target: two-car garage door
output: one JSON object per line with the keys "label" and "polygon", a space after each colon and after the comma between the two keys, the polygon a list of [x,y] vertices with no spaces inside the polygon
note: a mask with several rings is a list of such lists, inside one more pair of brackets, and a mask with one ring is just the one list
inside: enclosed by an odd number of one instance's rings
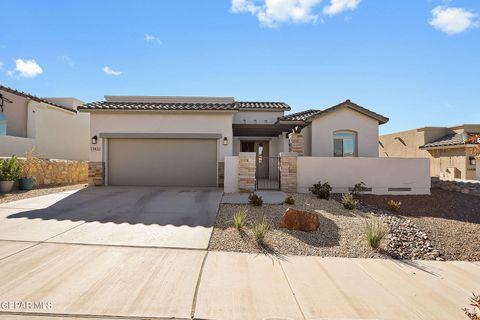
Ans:
{"label": "two-car garage door", "polygon": [[217,186],[217,139],[185,139],[143,138],[115,138],[108,140],[108,184],[115,186],[187,186],[198,187]]}

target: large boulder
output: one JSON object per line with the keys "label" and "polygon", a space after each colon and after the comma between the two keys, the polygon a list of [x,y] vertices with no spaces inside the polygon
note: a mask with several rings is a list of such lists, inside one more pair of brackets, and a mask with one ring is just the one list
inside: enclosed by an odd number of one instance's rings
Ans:
{"label": "large boulder", "polygon": [[284,228],[291,230],[296,230],[310,232],[318,230],[319,226],[319,221],[318,214],[314,213],[311,213],[304,211],[297,210],[292,208],[288,208],[281,219],[279,227]]}

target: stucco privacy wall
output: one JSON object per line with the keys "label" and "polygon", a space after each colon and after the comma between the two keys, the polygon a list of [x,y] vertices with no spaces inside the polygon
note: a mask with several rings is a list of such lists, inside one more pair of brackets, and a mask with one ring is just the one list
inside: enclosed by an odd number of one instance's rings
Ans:
{"label": "stucco privacy wall", "polygon": [[[64,185],[86,183],[88,179],[88,161],[77,161],[53,159],[40,159],[34,163],[32,172],[32,176],[35,180],[37,186]],[[19,158],[19,161],[22,165],[25,161],[25,158]]]}
{"label": "stucco privacy wall", "polygon": [[308,188],[319,181],[328,182],[332,187],[334,192],[348,192],[351,187],[362,181],[371,188],[373,194],[430,194],[430,187],[429,160],[425,158],[372,158],[368,157],[358,158],[309,157],[298,157],[297,161],[297,182],[298,192],[303,193],[309,192]]}
{"label": "stucco privacy wall", "polygon": [[312,140],[311,155],[314,157],[333,157],[334,148],[333,145],[333,136],[335,131],[342,130],[349,130],[357,132],[357,152],[359,157],[378,157],[378,121],[361,113],[348,108],[343,108],[313,119],[311,126],[311,134]]}
{"label": "stucco privacy wall", "polygon": [[[218,162],[223,162],[225,156],[232,156],[232,113],[208,112],[200,112],[190,113],[182,111],[173,113],[161,112],[152,113],[148,112],[139,112],[91,113],[90,130],[91,137],[97,136],[99,149],[90,151],[90,161],[95,162],[107,161],[103,156],[106,152],[100,133],[178,133],[221,134],[222,138],[217,141]],[[225,136],[229,142],[226,146],[222,142]]]}
{"label": "stucco privacy wall", "polygon": [[234,193],[239,191],[239,156],[226,156],[225,159],[225,166],[224,189],[224,193]]}
{"label": "stucco privacy wall", "polygon": [[12,136],[4,136],[0,135],[0,157],[9,157],[13,155],[17,155],[19,156],[23,155],[33,149],[35,145],[35,139],[27,138]]}
{"label": "stucco privacy wall", "polygon": [[[56,108],[42,103],[29,107],[29,113],[34,115],[34,129],[32,126],[31,115],[29,119],[29,136],[35,137],[36,143],[36,147],[35,152],[42,157],[73,160],[88,160],[89,156],[89,140],[90,142],[89,131],[90,115],[85,113],[75,113]],[[34,131],[31,136],[30,131]]]}

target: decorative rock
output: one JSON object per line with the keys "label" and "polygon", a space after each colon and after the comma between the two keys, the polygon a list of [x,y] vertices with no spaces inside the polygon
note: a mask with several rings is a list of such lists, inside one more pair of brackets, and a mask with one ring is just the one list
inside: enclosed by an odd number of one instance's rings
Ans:
{"label": "decorative rock", "polygon": [[319,226],[319,219],[317,213],[311,213],[304,211],[297,210],[292,208],[288,208],[284,214],[280,222],[279,227],[284,228],[291,230],[296,230],[309,232],[318,230]]}

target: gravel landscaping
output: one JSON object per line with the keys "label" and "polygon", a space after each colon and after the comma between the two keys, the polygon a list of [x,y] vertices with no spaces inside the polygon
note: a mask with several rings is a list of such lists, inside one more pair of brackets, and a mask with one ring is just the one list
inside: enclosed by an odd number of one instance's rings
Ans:
{"label": "gravel landscaping", "polygon": [[[309,255],[364,258],[375,257],[388,257],[369,248],[364,237],[365,223],[366,219],[370,219],[374,216],[357,210],[345,210],[341,204],[334,200],[328,200],[318,199],[314,196],[309,194],[291,194],[295,200],[295,205],[264,205],[259,207],[244,205],[221,204],[209,246],[209,250],[263,253],[264,252],[279,255],[291,254],[296,255]],[[293,231],[279,228],[278,224],[284,212],[289,207],[309,211],[314,210],[319,214],[320,226],[319,231],[311,232]],[[263,247],[256,243],[251,226],[253,221],[259,221],[264,217],[270,222],[272,229],[266,236]],[[233,227],[233,213],[246,208],[248,209],[247,225],[241,233]]]}
{"label": "gravel landscaping", "polygon": [[432,246],[441,250],[442,256],[447,260],[457,260],[480,261],[480,197],[449,191],[437,189],[432,189],[432,195],[379,196],[373,195],[362,195],[361,200],[362,205],[367,206],[363,211],[370,211],[385,212],[387,200],[393,199],[402,202],[401,209],[397,214],[406,218],[414,223],[423,231],[427,234]]}
{"label": "gravel landscaping", "polygon": [[26,190],[15,190],[10,193],[6,194],[0,194],[0,203],[5,203],[34,197],[65,191],[79,189],[84,188],[88,185],[84,184],[78,184],[76,185],[63,186],[49,187],[41,188],[30,190],[24,191]]}

